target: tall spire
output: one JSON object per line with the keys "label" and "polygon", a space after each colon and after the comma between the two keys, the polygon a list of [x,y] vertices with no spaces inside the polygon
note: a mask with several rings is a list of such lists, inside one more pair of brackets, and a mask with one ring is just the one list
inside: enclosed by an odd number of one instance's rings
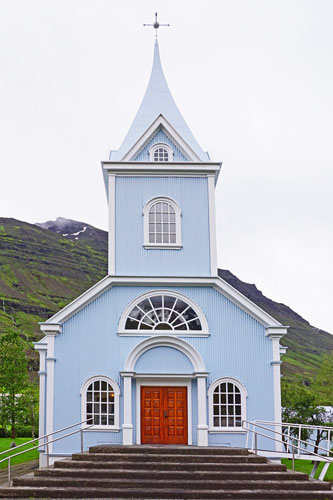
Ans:
{"label": "tall spire", "polygon": [[113,158],[115,160],[121,160],[126,154],[146,131],[159,115],[162,115],[171,125],[202,161],[207,160],[207,155],[200,147],[182,116],[177,107],[169,89],[167,82],[164,75],[160,59],[158,40],[155,40],[153,64],[150,79],[143,99],[141,105],[129,130],[120,148]]}

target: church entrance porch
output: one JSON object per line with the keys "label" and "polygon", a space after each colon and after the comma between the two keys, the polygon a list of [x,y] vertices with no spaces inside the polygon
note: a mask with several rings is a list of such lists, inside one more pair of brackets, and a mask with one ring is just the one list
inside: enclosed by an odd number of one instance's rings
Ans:
{"label": "church entrance porch", "polygon": [[141,444],[177,444],[179,445],[188,443],[187,408],[187,387],[175,387],[141,386]]}

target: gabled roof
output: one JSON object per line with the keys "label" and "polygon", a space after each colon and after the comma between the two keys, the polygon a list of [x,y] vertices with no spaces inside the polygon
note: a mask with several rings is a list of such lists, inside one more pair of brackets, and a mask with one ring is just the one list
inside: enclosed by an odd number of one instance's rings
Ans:
{"label": "gabled roof", "polygon": [[160,59],[158,43],[156,39],[155,43],[153,65],[151,74],[147,89],[140,107],[130,128],[122,144],[117,152],[112,152],[112,161],[119,161],[123,159],[129,151],[156,119],[159,115],[163,115],[165,118],[195,153],[201,161],[205,161],[209,160],[208,155],[202,150],[189,128],[177,107],[170,91],[163,72]]}
{"label": "gabled roof", "polygon": [[53,330],[64,322],[103,293],[109,288],[113,286],[134,285],[138,285],[142,284],[154,286],[211,286],[221,293],[232,302],[255,319],[265,327],[267,331],[282,330],[286,332],[286,327],[284,326],[266,312],[243,295],[220,277],[139,277],[118,277],[108,275],[54,315],[45,322],[40,324],[42,331],[46,334],[49,329]]}

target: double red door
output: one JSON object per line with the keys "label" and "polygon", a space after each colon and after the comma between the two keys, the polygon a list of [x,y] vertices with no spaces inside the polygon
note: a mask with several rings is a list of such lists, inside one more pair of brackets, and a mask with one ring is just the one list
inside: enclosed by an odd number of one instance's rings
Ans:
{"label": "double red door", "polygon": [[187,387],[141,387],[141,444],[188,444],[187,415]]}

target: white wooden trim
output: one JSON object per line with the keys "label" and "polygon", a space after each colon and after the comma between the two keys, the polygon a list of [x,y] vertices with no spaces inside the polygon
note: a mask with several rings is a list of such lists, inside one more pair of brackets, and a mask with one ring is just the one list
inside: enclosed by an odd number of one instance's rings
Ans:
{"label": "white wooden trim", "polygon": [[108,197],[109,205],[109,220],[108,243],[108,275],[114,275],[116,270],[115,254],[116,248],[115,240],[116,236],[116,223],[115,219],[116,207],[116,202],[115,198],[116,194],[115,183],[115,174],[108,174],[108,183],[109,193]]}
{"label": "white wooden trim", "polygon": [[164,117],[161,113],[152,123],[137,141],[126,154],[121,161],[128,161],[134,159],[137,155],[149,141],[158,129],[164,128],[167,133],[172,141],[175,142],[178,147],[182,152],[186,156],[195,161],[201,161],[197,154],[193,150],[184,140],[172,126]]}
{"label": "white wooden trim", "polygon": [[117,331],[117,335],[121,337],[142,337],[161,336],[165,336],[166,334],[170,336],[178,337],[182,338],[183,337],[193,337],[206,338],[210,336],[210,332],[204,333],[197,331],[188,331],[182,330],[181,333],[176,331],[166,330],[159,330],[161,331],[153,330],[126,330],[122,331]]}
{"label": "white wooden trim", "polygon": [[134,334],[138,335],[139,331],[144,336],[156,335],[161,331],[161,335],[194,336],[198,336],[192,333],[192,332],[183,330],[176,331],[166,330],[165,331],[159,330],[140,330],[126,330],[125,325],[129,314],[136,304],[140,302],[146,298],[164,294],[180,299],[189,304],[195,311],[201,323],[202,330],[198,331],[192,331],[201,336],[205,336],[209,335],[208,323],[204,314],[199,305],[186,295],[166,289],[161,289],[157,290],[155,289],[134,298],[126,307],[121,315],[118,328],[118,334]]}
{"label": "white wooden trim", "polygon": [[174,153],[172,148],[167,144],[160,142],[158,143],[154,143],[150,148],[149,153],[150,157],[150,161],[154,162],[154,154],[155,150],[159,148],[163,148],[167,150],[168,154],[168,162],[173,161],[173,157]]}
{"label": "white wooden trim", "polygon": [[207,382],[205,373],[197,376],[197,405],[198,413],[197,436],[197,442],[198,446],[208,446],[208,437],[207,414],[207,401],[206,384]]}
{"label": "white wooden trim", "polygon": [[208,174],[214,175],[216,183],[221,167],[221,163],[199,163],[179,162],[175,163],[171,162],[134,162],[122,163],[110,161],[102,161],[103,170],[109,174],[113,174],[121,176],[129,175],[130,176],[145,176],[143,177],[167,176],[171,175],[174,177],[207,177]]}
{"label": "white wooden trim", "polygon": [[123,438],[123,445],[133,445],[133,434],[132,411],[132,375],[134,374],[128,373],[122,373],[123,379],[123,409],[124,407],[123,416],[123,422],[122,426]]}
{"label": "white wooden trim", "polygon": [[[86,420],[86,397],[87,389],[89,385],[96,381],[104,381],[111,385],[113,389],[114,393],[114,406],[115,410],[114,417],[114,425],[95,425],[89,429],[92,431],[101,430],[107,431],[112,430],[116,431],[119,430],[119,403],[120,389],[118,385],[115,380],[111,377],[103,375],[96,375],[89,378],[84,381],[80,389],[81,405],[81,421]],[[84,429],[90,425],[87,423],[83,423],[81,427]]]}
{"label": "white wooden trim", "polygon": [[244,429],[241,427],[214,427],[213,422],[213,394],[216,387],[222,383],[231,383],[237,386],[240,391],[241,397],[241,418],[242,420],[246,419],[247,411],[247,391],[244,385],[237,379],[233,377],[221,377],[214,380],[210,385],[208,391],[208,403],[209,425],[209,432],[216,433],[244,433]]}
{"label": "white wooden trim", "polygon": [[217,276],[217,254],[216,231],[216,222],[215,199],[215,184],[213,175],[208,175],[208,189],[209,211],[209,227],[210,249],[210,260],[211,276]]}
{"label": "white wooden trim", "polygon": [[188,286],[211,286],[265,326],[279,326],[285,329],[279,322],[252,302],[220,277],[171,277],[149,276],[137,276],[133,277],[123,276],[107,276],[50,318],[47,322],[41,324],[41,330],[44,331],[44,325],[55,322],[62,323],[68,319],[93,300],[94,300],[105,291],[112,286],[121,285],[138,285],[143,284],[146,286],[178,285],[180,284]]}
{"label": "white wooden trim", "polygon": [[133,372],[137,361],[141,355],[152,348],[164,346],[174,348],[178,350],[188,357],[192,364],[194,372],[206,372],[204,362],[199,352],[191,345],[187,342],[181,339],[167,336],[163,336],[161,337],[152,337],[142,341],[133,348],[128,355],[125,362],[124,367],[124,372]]}
{"label": "white wooden trim", "polygon": [[[281,364],[280,357],[280,341],[281,335],[277,334],[275,335],[271,334],[270,336],[272,343],[272,356],[273,376],[274,403],[274,419],[277,423],[281,422],[281,375],[280,368]],[[275,445],[275,451],[281,452],[283,448],[282,443],[276,442]],[[282,431],[282,427],[277,427],[276,430],[281,433]]]}
{"label": "white wooden trim", "polygon": [[[47,375],[46,382],[46,434],[51,434],[54,430],[53,426],[54,418],[54,368],[55,361],[54,354],[54,344],[56,333],[47,332],[47,341],[48,345],[46,359],[46,371]],[[49,452],[52,452],[53,446],[53,442],[49,446]]]}
{"label": "white wooden trim", "polygon": [[[45,408],[46,402],[46,357],[47,349],[45,345],[43,346],[35,346],[35,349],[39,350],[40,358],[40,368],[38,373],[39,375],[39,436],[42,436],[46,434],[46,424],[45,420],[46,406]],[[41,441],[40,444],[44,444]]]}
{"label": "white wooden trim", "polygon": [[[143,211],[144,222],[143,226],[144,230],[143,244],[145,248],[157,248],[168,249],[181,248],[181,209],[177,202],[173,199],[169,197],[163,196],[157,196],[147,201],[144,206]],[[163,203],[163,202],[167,203],[172,206],[175,212],[176,236],[176,243],[149,243],[149,212],[153,204],[157,203],[159,202]]]}
{"label": "white wooden trim", "polygon": [[136,444],[141,444],[141,386],[178,386],[187,387],[187,395],[188,437],[188,445],[192,445],[192,388],[191,379],[187,380],[183,378],[179,380],[171,378],[167,375],[160,376],[155,374],[155,377],[148,380],[144,378],[140,375],[136,375]]}

